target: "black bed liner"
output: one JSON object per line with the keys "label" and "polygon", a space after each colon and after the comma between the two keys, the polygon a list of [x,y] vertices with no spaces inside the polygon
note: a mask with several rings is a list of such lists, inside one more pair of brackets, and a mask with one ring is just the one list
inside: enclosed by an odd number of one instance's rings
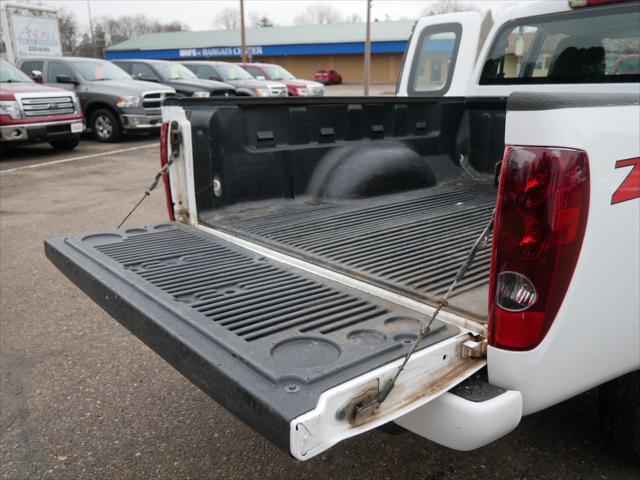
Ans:
{"label": "black bed liner", "polygon": [[[427,189],[359,200],[319,201],[306,198],[276,202],[258,202],[256,211],[246,204],[236,209],[205,211],[200,214],[200,220],[204,223],[312,262],[350,275],[421,301],[432,302],[442,296],[448,288],[471,246],[489,221],[496,201],[496,189],[492,182],[483,179],[457,182]],[[491,248],[487,247],[478,254],[472,267],[453,293],[449,303],[451,309],[482,322],[486,316]]]}
{"label": "black bed liner", "polygon": [[[70,279],[105,310],[189,379],[227,409],[288,452],[290,421],[315,407],[320,393],[402,356],[417,333],[422,318],[419,313],[326,279],[265,258],[197,229],[178,224],[152,226],[91,235],[52,239],[45,242],[45,254]],[[431,334],[420,347],[434,344],[458,333],[458,328],[437,321]]]}

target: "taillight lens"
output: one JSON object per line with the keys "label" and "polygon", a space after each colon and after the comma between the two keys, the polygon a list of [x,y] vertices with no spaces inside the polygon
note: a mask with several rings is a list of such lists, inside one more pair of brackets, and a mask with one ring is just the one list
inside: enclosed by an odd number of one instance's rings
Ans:
{"label": "taillight lens", "polygon": [[[161,126],[160,147],[160,153],[161,167],[164,167],[168,162],[168,146],[169,124],[168,122],[163,122]],[[175,221],[174,207],[172,199],[168,174],[162,175],[165,192],[166,203],[170,220]]]}
{"label": "taillight lens", "polygon": [[575,149],[508,146],[504,154],[497,205],[491,268],[489,308],[489,344],[495,347],[516,350],[525,350],[533,348],[540,343],[548,331],[564,298],[578,258],[587,222],[589,195],[589,181],[588,158],[586,152]]}

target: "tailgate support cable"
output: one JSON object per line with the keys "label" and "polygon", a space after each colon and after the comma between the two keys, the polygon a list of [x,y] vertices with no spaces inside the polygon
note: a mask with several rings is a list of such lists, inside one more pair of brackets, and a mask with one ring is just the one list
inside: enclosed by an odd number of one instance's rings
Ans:
{"label": "tailgate support cable", "polygon": [[463,278],[472,264],[478,251],[482,249],[487,245],[489,237],[493,229],[494,222],[495,208],[490,220],[474,243],[469,251],[465,260],[459,269],[452,283],[443,297],[437,302],[437,306],[429,320],[421,329],[417,337],[409,350],[406,354],[403,361],[390,381],[379,391],[378,395],[368,402],[362,403],[355,408],[356,412],[356,416],[365,414],[379,407],[385,400],[393,389],[398,378],[404,369],[410,358],[414,353],[421,342],[430,332],[431,326],[443,307],[448,306],[448,298],[457,285]]}
{"label": "tailgate support cable", "polygon": [[117,228],[120,229],[125,222],[151,193],[157,186],[162,176],[167,174],[167,170],[174,161],[170,158],[168,161],[155,176],[153,181],[149,187],[145,191],[143,195],[140,199],[135,205],[123,219],[120,223]]}

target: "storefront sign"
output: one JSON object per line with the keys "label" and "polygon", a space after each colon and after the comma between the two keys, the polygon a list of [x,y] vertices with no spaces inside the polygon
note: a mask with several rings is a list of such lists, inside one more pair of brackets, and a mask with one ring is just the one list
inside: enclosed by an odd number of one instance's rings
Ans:
{"label": "storefront sign", "polygon": [[[205,47],[203,48],[197,48],[179,49],[179,58],[198,58],[221,57],[242,57],[242,52],[240,47]],[[247,55],[251,56],[263,54],[263,47],[259,46],[249,46],[247,49]]]}

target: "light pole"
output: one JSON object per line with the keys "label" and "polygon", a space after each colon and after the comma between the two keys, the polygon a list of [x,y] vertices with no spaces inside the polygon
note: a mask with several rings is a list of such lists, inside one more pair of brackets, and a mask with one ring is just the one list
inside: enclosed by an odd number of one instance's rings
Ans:
{"label": "light pole", "polygon": [[365,40],[364,63],[364,96],[369,96],[370,69],[371,51],[371,42],[370,33],[371,23],[370,19],[371,13],[371,6],[372,0],[366,0],[367,5],[366,22],[366,36]]}
{"label": "light pole", "polygon": [[97,58],[99,56],[97,50],[94,34],[93,24],[92,19],[92,15],[90,5],[90,0],[86,0],[88,12],[90,30],[91,42],[93,47],[94,53],[95,54]]}
{"label": "light pole", "polygon": [[247,58],[247,54],[245,30],[244,7],[244,0],[240,0],[240,15],[241,37],[241,48],[242,62],[246,64]]}

